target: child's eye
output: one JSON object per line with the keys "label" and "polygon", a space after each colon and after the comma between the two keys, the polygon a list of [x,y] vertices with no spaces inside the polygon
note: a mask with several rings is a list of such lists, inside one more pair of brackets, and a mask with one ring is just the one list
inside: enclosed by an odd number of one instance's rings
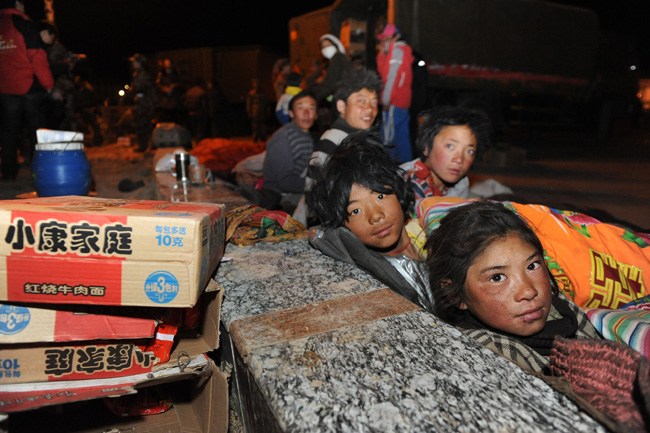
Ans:
{"label": "child's eye", "polygon": [[385,196],[383,193],[381,194],[379,194],[377,198],[380,200],[383,200]]}
{"label": "child's eye", "polygon": [[540,261],[536,261],[531,263],[530,263],[527,268],[530,271],[536,270],[540,268],[541,266],[541,265]]}
{"label": "child's eye", "polygon": [[489,281],[498,283],[504,281],[506,277],[504,274],[498,273],[500,274],[495,274],[491,276],[490,275]]}
{"label": "child's eye", "polygon": [[446,146],[447,149],[451,149],[453,148],[453,144],[449,143],[447,143]]}
{"label": "child's eye", "polygon": [[474,154],[475,156],[476,151],[473,149],[469,149],[467,152],[468,154],[473,156]]}
{"label": "child's eye", "polygon": [[354,209],[348,212],[348,214],[349,216],[356,215],[360,213],[360,209],[356,208],[358,209]]}

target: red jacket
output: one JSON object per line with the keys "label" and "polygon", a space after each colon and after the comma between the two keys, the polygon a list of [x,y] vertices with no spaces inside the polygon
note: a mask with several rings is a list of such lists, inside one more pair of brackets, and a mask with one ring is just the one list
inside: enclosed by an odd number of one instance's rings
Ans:
{"label": "red jacket", "polygon": [[52,89],[54,82],[49,66],[46,53],[41,46],[40,35],[35,26],[27,16],[16,9],[0,9],[0,93],[20,95],[26,94],[32,87],[34,83],[34,75],[38,79],[38,83],[46,90]]}
{"label": "red jacket", "polygon": [[381,97],[381,101],[382,105],[392,105],[401,108],[406,109],[410,108],[411,100],[412,69],[413,57],[411,47],[401,40],[390,44],[388,53],[384,53],[381,49],[377,56],[377,69],[382,79],[384,86]]}

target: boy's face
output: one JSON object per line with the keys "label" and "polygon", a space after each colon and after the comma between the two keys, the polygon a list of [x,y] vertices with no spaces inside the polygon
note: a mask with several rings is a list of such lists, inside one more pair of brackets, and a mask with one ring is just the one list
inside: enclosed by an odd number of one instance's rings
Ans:
{"label": "boy's face", "polygon": [[404,214],[396,194],[386,194],[375,192],[365,187],[355,183],[351,188],[348,207],[348,220],[344,225],[352,232],[368,247],[380,249],[384,249],[395,245],[399,240],[404,228]]}
{"label": "boy's face", "polygon": [[364,88],[351,94],[345,102],[341,100],[337,100],[337,109],[341,115],[351,127],[361,130],[369,129],[373,124],[378,112],[378,98],[376,92]]}
{"label": "boy's face", "polygon": [[550,278],[543,258],[535,247],[524,241],[516,234],[511,234],[506,237],[495,241],[482,253],[477,257],[468,270],[465,286],[466,303],[462,302],[458,308],[468,309],[482,322],[496,329],[519,336],[530,336],[542,330],[546,322],[550,309],[552,296]]}
{"label": "boy's face", "polygon": [[295,124],[302,130],[306,132],[312,127],[317,116],[317,104],[314,98],[310,96],[304,96],[294,102],[292,110],[289,113]]}
{"label": "boy's face", "polygon": [[455,184],[466,175],[474,160],[477,147],[477,143],[476,136],[468,126],[464,125],[446,126],[434,137],[431,150],[425,150],[424,154],[427,158],[424,162],[427,167],[432,170],[435,181],[440,181],[440,183]]}

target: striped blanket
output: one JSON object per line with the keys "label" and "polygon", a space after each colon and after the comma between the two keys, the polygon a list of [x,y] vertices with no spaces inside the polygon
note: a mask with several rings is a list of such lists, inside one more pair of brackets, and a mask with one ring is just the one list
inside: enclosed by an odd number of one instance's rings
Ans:
{"label": "striped blanket", "polygon": [[638,300],[627,304],[618,309],[614,310],[598,308],[586,308],[585,312],[596,329],[607,339],[622,342],[628,345],[649,358],[650,358],[650,295]]}

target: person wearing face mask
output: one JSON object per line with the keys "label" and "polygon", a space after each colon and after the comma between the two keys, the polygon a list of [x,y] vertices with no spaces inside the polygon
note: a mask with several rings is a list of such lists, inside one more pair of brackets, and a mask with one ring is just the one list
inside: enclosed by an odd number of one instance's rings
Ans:
{"label": "person wearing face mask", "polygon": [[328,62],[326,70],[326,75],[324,79],[321,83],[317,84],[310,89],[319,101],[332,95],[335,90],[338,83],[346,73],[352,70],[352,65],[345,53],[345,48],[341,42],[336,36],[329,34],[324,34],[320,39],[321,52],[323,56]]}

